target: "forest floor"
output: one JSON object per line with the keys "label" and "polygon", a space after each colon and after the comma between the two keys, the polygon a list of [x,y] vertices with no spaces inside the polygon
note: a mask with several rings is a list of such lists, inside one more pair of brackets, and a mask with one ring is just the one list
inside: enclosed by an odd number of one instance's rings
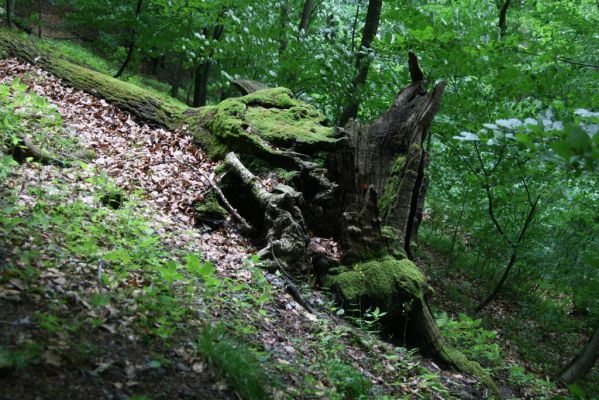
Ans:
{"label": "forest floor", "polygon": [[[585,315],[569,312],[571,305],[567,297],[559,293],[530,289],[530,285],[518,286],[516,277],[507,285],[496,299],[481,313],[475,315],[473,311],[482,299],[481,296],[491,290],[484,282],[493,282],[492,277],[481,275],[481,271],[469,270],[458,262],[449,265],[449,255],[440,250],[443,246],[438,243],[428,243],[422,239],[418,252],[420,258],[418,264],[426,273],[435,292],[430,306],[448,316],[441,318],[453,324],[453,344],[459,347],[468,347],[468,355],[493,371],[494,378],[504,382],[514,390],[513,396],[517,398],[539,398],[541,393],[547,393],[542,397],[554,398],[571,397],[583,399],[596,399],[599,371],[593,370],[568,391],[555,383],[556,374],[576,355],[576,351],[584,346],[588,338],[579,332],[579,326],[584,324]],[[452,334],[442,327],[444,335]]]}
{"label": "forest floor", "polygon": [[[470,377],[446,370],[406,349],[378,340],[375,321],[355,320],[361,329],[341,318],[327,295],[302,285],[303,293],[319,311],[313,315],[301,307],[286,291],[282,276],[257,269],[251,256],[256,249],[237,232],[231,220],[217,230],[196,224],[193,208],[211,191],[209,179],[217,179],[216,165],[184,135],[148,127],[100,99],[63,85],[57,78],[37,68],[11,59],[0,61],[0,82],[11,86],[9,97],[22,85],[26,93],[34,93],[46,100],[31,100],[59,113],[65,128],[45,133],[37,124],[48,116],[32,113],[25,101],[14,112],[25,116],[24,124],[49,141],[70,143],[68,166],[44,165],[29,160],[11,167],[1,182],[0,243],[0,399],[83,399],[262,398],[261,385],[267,384],[267,397],[300,399],[369,397],[376,398],[487,398],[488,392]],[[325,238],[313,238],[317,244],[336,251],[334,242]]]}

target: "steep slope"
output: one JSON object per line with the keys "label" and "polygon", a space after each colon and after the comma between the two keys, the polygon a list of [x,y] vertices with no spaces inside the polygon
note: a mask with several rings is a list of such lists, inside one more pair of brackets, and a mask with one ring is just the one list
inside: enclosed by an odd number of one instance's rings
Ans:
{"label": "steep slope", "polygon": [[[387,344],[333,316],[324,297],[315,294],[312,302],[322,305],[317,316],[307,312],[285,291],[283,281],[277,275],[254,269],[248,256],[253,250],[231,229],[201,232],[192,229],[193,205],[209,187],[202,176],[212,176],[215,166],[184,137],[165,130],[149,128],[101,100],[63,85],[57,78],[35,67],[6,59],[0,66],[2,81],[7,84],[18,77],[25,86],[22,92],[48,97],[64,120],[61,136],[72,137],[80,148],[94,150],[86,162],[73,158],[67,167],[26,162],[20,165],[3,164],[2,233],[3,264],[0,294],[2,323],[12,328],[2,334],[2,396],[33,399],[37,396],[115,398],[143,395],[153,398],[230,398],[235,390],[247,399],[265,395],[244,392],[247,381],[256,380],[243,364],[267,371],[267,396],[290,398],[332,398],[359,394],[400,396],[409,393],[428,393],[434,397],[446,396],[441,381],[459,391],[475,382],[457,374],[424,372],[435,365],[417,359],[405,351]],[[247,354],[245,361],[234,358],[219,359],[199,338],[208,330],[214,336],[208,343],[225,343],[236,352]],[[26,106],[21,106],[26,127],[31,124]],[[208,328],[219,324],[226,334]],[[27,385],[32,379],[40,383],[34,388]],[[20,89],[13,86],[9,99]]]}

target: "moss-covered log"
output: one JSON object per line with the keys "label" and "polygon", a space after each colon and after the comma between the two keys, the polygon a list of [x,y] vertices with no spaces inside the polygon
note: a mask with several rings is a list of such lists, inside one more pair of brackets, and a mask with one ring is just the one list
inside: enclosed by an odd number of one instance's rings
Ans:
{"label": "moss-covered log", "polygon": [[323,150],[332,149],[338,141],[335,137],[334,129],[324,126],[324,117],[315,107],[295,99],[290,91],[284,88],[263,89],[242,97],[227,99],[214,106],[207,106],[200,109],[190,125],[199,129],[190,128],[194,135],[215,158],[222,158],[227,152],[232,150],[244,155],[260,159],[268,163],[292,168],[302,164],[303,154],[311,155]]}
{"label": "moss-covered log", "polygon": [[235,150],[260,162],[297,170],[302,169],[307,158],[303,153],[311,154],[334,147],[337,142],[334,130],[324,125],[324,117],[315,107],[295,99],[290,91],[284,88],[262,89],[240,98],[230,98],[215,106],[192,108],[166,95],[162,95],[74,64],[40,47],[33,38],[0,29],[0,57],[10,56],[41,67],[57,76],[70,86],[95,95],[132,114],[147,123],[171,129],[181,129],[192,136],[214,158],[222,158],[230,151]]}
{"label": "moss-covered log", "polygon": [[16,33],[0,30],[0,56],[11,56],[34,65],[37,65],[57,76],[71,86],[97,96],[153,125],[161,126],[173,129],[182,123],[186,106],[173,99],[159,96],[157,94],[129,83],[118,80],[101,73],[76,65],[40,48],[34,40]]}
{"label": "moss-covered log", "polygon": [[377,307],[385,314],[380,321],[385,332],[394,341],[419,348],[422,352],[431,356],[448,366],[477,377],[490,388],[497,390],[489,376],[477,363],[468,361],[463,354],[446,343],[439,331],[429,309],[426,298],[431,291],[426,282],[426,278],[413,262],[407,259],[399,260],[391,256],[385,256],[381,258],[354,264],[349,271],[341,273],[332,280],[332,288],[339,303],[349,310],[358,310],[362,312]]}

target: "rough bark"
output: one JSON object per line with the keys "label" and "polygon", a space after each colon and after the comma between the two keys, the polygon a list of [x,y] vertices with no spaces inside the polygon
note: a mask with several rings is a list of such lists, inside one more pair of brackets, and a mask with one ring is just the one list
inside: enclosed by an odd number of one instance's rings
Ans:
{"label": "rough bark", "polygon": [[311,21],[311,16],[313,11],[314,5],[314,0],[305,0],[303,6],[299,25],[298,30],[300,34],[302,34],[307,31]]}
{"label": "rough bark", "polygon": [[338,123],[343,126],[351,119],[357,117],[360,103],[360,97],[357,93],[366,82],[370,64],[368,53],[370,49],[379,27],[382,5],[382,0],[370,0],[368,7],[365,24],[363,30],[360,50],[357,54],[355,64],[357,72],[352,84],[353,92],[347,105],[341,115]]}
{"label": "rough bark", "polygon": [[441,83],[430,92],[425,91],[426,84],[415,55],[409,54],[412,84],[399,93],[389,111],[370,124],[363,125],[356,121],[350,122],[344,129],[347,139],[347,145],[335,153],[330,160],[329,170],[331,174],[331,180],[339,184],[337,195],[343,204],[349,205],[350,209],[359,210],[363,205],[365,192],[370,188],[377,192],[381,224],[392,229],[397,241],[404,244],[405,251],[409,254],[410,240],[413,236],[412,232],[419,205],[423,200],[425,154],[423,144],[430,124],[439,107],[445,84]]}
{"label": "rough bark", "polygon": [[287,185],[278,184],[273,187],[272,191],[267,191],[261,184],[258,178],[244,166],[234,153],[229,153],[225,158],[225,165],[229,171],[235,175],[245,187],[249,189],[254,201],[259,206],[264,217],[262,229],[265,233],[266,245],[258,254],[262,259],[267,259],[275,268],[279,268],[286,272],[294,274],[304,274],[310,269],[311,259],[308,248],[309,238],[301,210],[303,195]]}
{"label": "rough bark", "polygon": [[599,358],[599,325],[597,327],[584,348],[568,365],[561,373],[559,377],[560,381],[566,384],[571,384],[588,374]]}

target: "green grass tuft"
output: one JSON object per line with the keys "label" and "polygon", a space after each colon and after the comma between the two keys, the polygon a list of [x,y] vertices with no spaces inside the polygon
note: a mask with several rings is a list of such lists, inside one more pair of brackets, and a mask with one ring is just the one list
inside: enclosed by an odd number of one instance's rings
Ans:
{"label": "green grass tuft", "polygon": [[259,363],[254,354],[244,345],[235,341],[231,338],[226,336],[222,327],[208,327],[203,332],[198,342],[197,348],[211,367],[218,369],[228,383],[243,399],[250,400],[255,400],[266,399],[265,383],[267,379]]}

